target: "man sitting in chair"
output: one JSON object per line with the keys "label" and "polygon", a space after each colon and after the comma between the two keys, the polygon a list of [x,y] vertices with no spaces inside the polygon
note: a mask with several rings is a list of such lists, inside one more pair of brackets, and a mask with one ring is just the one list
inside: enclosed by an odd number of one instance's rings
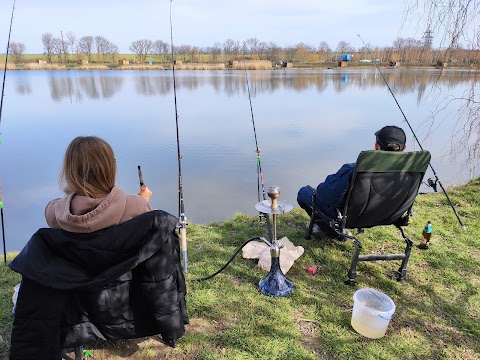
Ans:
{"label": "man sitting in chair", "polygon": [[[316,202],[315,206],[319,211],[334,219],[337,215],[337,209],[343,209],[350,184],[355,167],[355,163],[346,163],[338,170],[336,174],[332,174],[327,177],[324,182],[319,184],[317,188]],[[376,139],[374,149],[386,151],[404,151],[406,148],[406,136],[404,131],[399,127],[393,125],[384,127],[375,133]],[[305,186],[300,189],[297,196],[297,201],[300,207],[303,208],[311,217],[312,190]],[[324,234],[333,237],[337,237],[337,235],[329,226],[326,222],[320,220],[313,226],[313,233],[314,237],[320,237]]]}

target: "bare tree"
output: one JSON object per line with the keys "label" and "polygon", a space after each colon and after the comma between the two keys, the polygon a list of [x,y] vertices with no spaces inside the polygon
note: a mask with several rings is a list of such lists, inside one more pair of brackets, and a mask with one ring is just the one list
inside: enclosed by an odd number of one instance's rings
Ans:
{"label": "bare tree", "polygon": [[60,45],[61,49],[61,57],[63,58],[63,62],[66,63],[68,59],[69,51],[69,46],[68,42],[64,40],[63,32],[61,32],[61,36],[60,41],[61,41]]}
{"label": "bare tree", "polygon": [[50,33],[43,33],[41,37],[42,45],[43,43],[44,53],[47,58],[47,62],[51,63],[52,56],[54,49],[54,39],[52,34]]}
{"label": "bare tree", "polygon": [[259,48],[259,40],[255,37],[248,39],[245,42],[247,49],[252,57],[254,54],[258,54]]}
{"label": "bare tree", "polygon": [[114,63],[117,55],[118,55],[119,51],[118,47],[114,44],[110,42],[108,42],[106,52],[107,57],[109,57],[112,63]]}
{"label": "bare tree", "polygon": [[297,61],[302,62],[306,62],[308,59],[309,53],[310,55],[313,51],[314,52],[310,46],[304,43],[299,43],[295,45],[295,57]]}
{"label": "bare tree", "polygon": [[80,38],[78,42],[78,47],[81,53],[82,53],[87,56],[89,63],[92,59],[92,57],[94,49],[94,38],[91,36],[85,36],[81,38]]}
{"label": "bare tree", "polygon": [[323,41],[322,41],[319,46],[318,48],[318,52],[320,56],[320,60],[324,61],[330,57],[329,54],[331,53],[331,49],[327,42]]}
{"label": "bare tree", "polygon": [[186,62],[186,57],[187,55],[190,51],[191,46],[187,45],[182,45],[178,47],[177,51],[178,55],[180,55],[181,56],[183,61]]}
{"label": "bare tree", "polygon": [[468,50],[468,61],[474,73],[471,78],[470,86],[465,89],[463,95],[453,98],[447,93],[442,93],[441,87],[434,87],[432,97],[437,100],[438,104],[429,120],[433,129],[434,123],[441,122],[445,113],[446,105],[455,103],[458,110],[456,124],[451,137],[452,148],[449,155],[456,157],[461,154],[465,154],[468,162],[478,161],[480,152],[480,95],[478,91],[478,86],[480,70],[480,15],[480,1],[474,0],[427,0],[423,1],[413,0],[406,0],[407,5],[404,17],[404,27],[410,24],[424,24],[423,32],[428,30],[440,35],[440,48],[444,48],[443,55],[444,62],[450,58],[452,52],[459,48],[464,48]]}
{"label": "bare tree", "polygon": [[140,62],[144,62],[146,60],[146,56],[150,53],[153,48],[154,44],[152,40],[143,39],[141,40],[133,41],[130,46],[129,49],[140,57]]}
{"label": "bare tree", "polygon": [[166,58],[166,57],[169,53],[169,44],[161,40],[156,40],[153,45],[153,53],[158,55],[160,61],[164,62]]}
{"label": "bare tree", "polygon": [[60,63],[62,63],[63,57],[63,51],[62,42],[60,38],[54,38],[52,39],[53,47],[53,55],[54,53],[57,57],[57,61]]}
{"label": "bare tree", "polygon": [[17,63],[21,62],[22,55],[24,54],[26,48],[25,44],[18,42],[11,42],[10,45],[9,51],[13,58],[15,63]]}
{"label": "bare tree", "polygon": [[[199,48],[195,46],[191,46],[189,51],[192,63],[193,62],[199,62],[198,60],[198,56],[200,52],[200,50]],[[195,57],[197,57],[197,61],[195,61]]]}
{"label": "bare tree", "polygon": [[223,43],[222,48],[223,46],[223,53],[225,54],[227,62],[229,60],[231,60],[233,54],[234,54],[235,43],[232,39],[228,39]]}
{"label": "bare tree", "polygon": [[215,63],[218,62],[218,59],[222,52],[222,48],[221,44],[217,42],[210,48],[211,63]]}
{"label": "bare tree", "polygon": [[75,51],[76,35],[72,32],[71,31],[66,34],[66,42],[71,49],[71,54],[73,55],[77,52]]}
{"label": "bare tree", "polygon": [[277,61],[281,58],[282,48],[274,42],[270,42],[268,45],[267,52],[267,59],[271,61]]}
{"label": "bare tree", "polygon": [[110,42],[105,37],[101,36],[95,36],[95,43],[97,55],[100,61],[100,57],[103,63],[104,61],[110,46]]}

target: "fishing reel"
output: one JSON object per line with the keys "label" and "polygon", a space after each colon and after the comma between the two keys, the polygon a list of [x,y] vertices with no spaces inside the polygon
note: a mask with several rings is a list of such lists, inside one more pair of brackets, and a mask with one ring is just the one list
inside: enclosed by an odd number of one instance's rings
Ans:
{"label": "fishing reel", "polygon": [[437,189],[438,179],[434,177],[431,177],[427,179],[427,183],[426,185],[430,187],[436,192],[438,191]]}

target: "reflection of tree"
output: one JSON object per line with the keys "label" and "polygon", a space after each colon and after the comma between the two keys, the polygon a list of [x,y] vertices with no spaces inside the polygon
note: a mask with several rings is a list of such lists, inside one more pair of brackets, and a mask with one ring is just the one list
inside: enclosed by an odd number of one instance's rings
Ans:
{"label": "reflection of tree", "polygon": [[67,97],[72,102],[81,102],[83,95],[90,99],[104,99],[113,97],[118,90],[120,89],[124,82],[124,78],[119,76],[114,77],[108,76],[100,76],[96,77],[90,76],[84,76],[79,78],[73,77],[59,77],[53,76],[49,78],[49,84],[51,96],[54,101],[58,102]]}
{"label": "reflection of tree", "polygon": [[25,78],[20,78],[16,83],[15,85],[15,89],[18,94],[22,95],[26,95],[31,93],[32,92],[30,84]]}
{"label": "reflection of tree", "polygon": [[[330,84],[339,93],[350,87],[365,89],[377,87],[382,88],[386,86],[381,76],[375,71],[353,71],[336,71],[332,72],[320,71],[248,71],[247,75],[249,79],[251,94],[254,98],[258,93],[273,93],[287,89],[292,89],[299,92],[313,88],[321,94]],[[383,69],[383,73],[392,90],[396,95],[417,92],[418,103],[424,98],[427,87],[435,84],[440,84],[445,87],[449,88],[473,82],[472,74],[468,71],[441,72],[421,70]],[[64,97],[71,101],[80,102],[85,96],[89,99],[104,99],[113,97],[121,88],[125,80],[124,76],[100,76],[64,77],[52,76],[49,80],[51,96],[54,101],[61,101]],[[216,72],[190,71],[176,72],[176,88],[192,91],[202,87],[211,86],[216,92],[232,96],[241,93],[246,93],[246,85],[245,74],[243,70],[238,71]],[[137,94],[145,96],[167,95],[173,91],[173,80],[171,74],[165,72],[160,75],[149,72],[144,75],[134,77]],[[16,89],[18,93],[23,94],[32,92],[28,83],[22,83],[19,79]]]}
{"label": "reflection of tree", "polygon": [[135,82],[137,93],[144,96],[154,96],[158,94],[164,96],[173,91],[173,83],[171,78],[159,76],[150,76],[146,75],[137,77]]}

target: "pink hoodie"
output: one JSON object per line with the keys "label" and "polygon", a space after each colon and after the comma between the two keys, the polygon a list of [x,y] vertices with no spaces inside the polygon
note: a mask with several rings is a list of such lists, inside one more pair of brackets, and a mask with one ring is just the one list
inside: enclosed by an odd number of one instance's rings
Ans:
{"label": "pink hoodie", "polygon": [[59,199],[56,199],[49,202],[45,210],[45,216],[47,223],[50,228],[60,228],[69,232],[88,233],[127,221],[139,215],[152,210],[149,204],[145,199],[138,195],[127,195],[124,190],[115,186],[108,195],[100,198],[92,198],[75,194],[71,194]]}

